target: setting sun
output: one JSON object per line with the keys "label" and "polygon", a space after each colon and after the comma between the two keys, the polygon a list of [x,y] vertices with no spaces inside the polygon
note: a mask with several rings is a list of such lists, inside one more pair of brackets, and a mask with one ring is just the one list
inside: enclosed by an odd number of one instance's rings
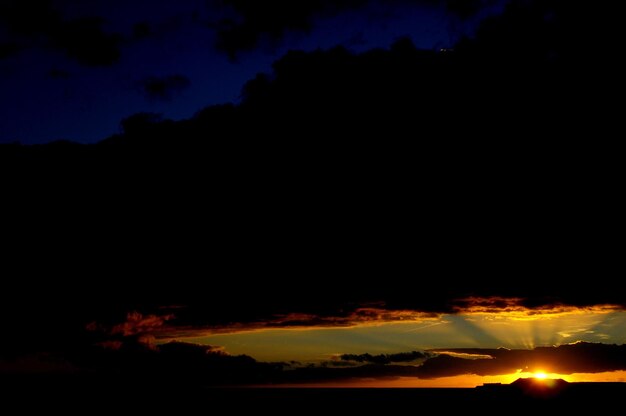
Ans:
{"label": "setting sun", "polygon": [[542,380],[547,378],[547,374],[544,372],[536,372],[533,377],[537,379],[542,379]]}

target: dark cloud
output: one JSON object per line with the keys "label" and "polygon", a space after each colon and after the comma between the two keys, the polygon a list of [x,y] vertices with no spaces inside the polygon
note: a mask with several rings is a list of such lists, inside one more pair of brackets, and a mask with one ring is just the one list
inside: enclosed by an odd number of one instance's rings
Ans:
{"label": "dark cloud", "polygon": [[192,359],[201,358],[208,354],[227,355],[221,347],[180,342],[171,342],[160,345],[157,349],[162,353],[172,355],[178,355]]}
{"label": "dark cloud", "polygon": [[[523,298],[525,297],[513,297],[491,296],[487,297],[473,296],[453,300],[451,303],[455,312],[468,313],[501,313],[505,312],[516,313],[529,316],[543,314],[555,314],[579,311],[602,312],[609,312],[623,309],[623,305],[618,304],[599,304],[594,302],[586,303],[578,301],[569,300],[564,296],[558,297],[555,292],[555,296],[535,297]],[[524,292],[518,291],[518,295]]]}
{"label": "dark cloud", "polygon": [[[106,66],[116,63],[120,57],[120,47],[125,40],[120,34],[108,33],[102,29],[103,21],[99,16],[90,16],[72,20],[65,18],[71,5],[63,1],[35,0],[26,1],[6,0],[0,7],[0,22],[21,45],[31,47],[52,47],[62,51],[70,58],[89,66]],[[217,0],[207,2],[216,14],[223,17],[209,25],[217,28],[217,47],[234,57],[238,52],[256,49],[264,38],[273,43],[281,39],[288,30],[309,31],[315,24],[316,17],[333,15],[348,10],[359,9],[376,1],[370,0],[307,0],[296,2],[286,2],[274,0],[255,2],[244,0]],[[491,0],[470,0],[466,1],[444,0],[395,0],[385,5],[408,7],[413,6],[445,5],[452,14],[466,17],[476,13]],[[130,29],[132,39],[142,40],[162,31],[152,21],[140,20]],[[194,24],[199,22],[200,10],[194,10],[185,20],[191,19]],[[173,24],[176,19],[172,19],[166,26]]]}
{"label": "dark cloud", "polygon": [[[234,16],[222,20],[218,26],[218,47],[233,56],[238,52],[255,49],[263,38],[272,41],[280,39],[288,30],[309,31],[314,25],[314,18],[326,15],[333,15],[346,10],[361,8],[375,2],[370,0],[304,0],[296,2],[286,2],[278,0],[268,0],[255,2],[246,0],[222,0],[221,4],[231,7],[234,12]],[[491,2],[486,0],[399,0],[397,1],[386,1],[384,5],[413,5],[426,6],[442,4],[446,6],[450,12],[463,17],[469,17]]]}
{"label": "dark cloud", "polygon": [[269,1],[255,2],[243,0],[223,0],[222,4],[232,7],[235,13],[235,17],[225,19],[220,22],[218,32],[218,47],[232,55],[240,51],[253,49],[258,46],[259,39],[264,36],[274,40],[281,38],[286,30],[306,30],[311,28],[311,18],[313,13],[319,12],[330,9],[340,9],[364,5],[368,0],[354,0],[342,2],[329,0],[325,1],[313,0],[308,0],[296,2]]}
{"label": "dark cloud", "polygon": [[106,33],[102,29],[103,20],[97,17],[73,20],[64,22],[50,34],[54,46],[64,51],[68,57],[88,66],[108,66],[117,62],[120,57],[120,48],[121,38],[119,35]]}
{"label": "dark cloud", "polygon": [[563,345],[556,347],[538,347],[532,350],[516,350],[500,349],[496,350],[480,349],[449,349],[450,352],[475,355],[490,355],[492,359],[470,359],[453,356],[443,353],[424,362],[417,370],[417,376],[421,378],[433,378],[446,377],[467,374],[474,374],[483,376],[494,375],[513,374],[519,371],[529,372],[542,371],[552,372],[560,374],[608,372],[626,369],[626,345],[611,345],[580,342],[575,344]]}
{"label": "dark cloud", "polygon": [[[126,342],[121,344],[98,344],[71,357],[70,362],[81,370],[97,371],[103,377],[114,374],[123,374],[127,376],[148,380],[154,377],[170,382],[175,380],[186,385],[198,384],[205,385],[244,385],[285,384],[353,379],[376,378],[391,378],[415,375],[416,367],[408,365],[388,365],[367,363],[359,366],[343,367],[329,366],[324,364],[301,366],[297,363],[263,363],[245,355],[232,356],[219,347],[178,342],[171,342],[157,346],[136,342]],[[406,353],[412,356],[416,353]]]}
{"label": "dark cloud", "polygon": [[60,80],[68,79],[72,77],[72,73],[69,72],[65,70],[56,68],[54,68],[49,71],[48,72],[48,76],[53,79]]}
{"label": "dark cloud", "polygon": [[174,316],[170,314],[162,316],[150,315],[145,316],[138,312],[133,312],[128,314],[125,322],[114,326],[111,330],[111,334],[120,334],[127,336],[151,332],[161,327],[169,320],[173,319]]}
{"label": "dark cloud", "polygon": [[[319,315],[303,313],[292,313],[284,315],[269,315],[265,317],[258,315],[245,317],[238,322],[231,321],[227,323],[212,318],[208,312],[200,310],[195,306],[177,308],[174,313],[164,314],[142,314],[138,312],[129,313],[123,322],[90,322],[85,326],[86,330],[104,338],[99,343],[128,340],[135,342],[140,336],[143,343],[151,344],[157,339],[164,340],[198,336],[200,334],[229,333],[265,329],[282,328],[333,327],[346,327],[373,323],[411,321],[435,318],[437,314],[405,310],[389,310],[378,307],[360,307],[343,311],[335,310],[327,315]],[[342,359],[360,362],[371,361],[372,363],[409,361],[421,358],[418,352],[404,354],[372,356],[366,355],[360,356],[340,357]]]}
{"label": "dark cloud", "polygon": [[139,343],[127,342],[112,348],[100,344],[76,354],[70,360],[84,370],[95,371],[105,378],[121,373],[127,376],[147,381],[155,377],[169,385],[174,380],[185,385],[236,385],[269,382],[278,379],[284,365],[280,363],[261,363],[248,356],[243,355],[235,356],[228,354],[218,347],[176,342],[156,346]]}
{"label": "dark cloud", "polygon": [[177,95],[181,93],[191,85],[191,81],[186,76],[178,74],[159,77],[150,77],[146,78],[140,82],[142,92],[149,100],[158,101],[170,101]]}
{"label": "dark cloud", "polygon": [[464,18],[468,18],[475,14],[479,12],[481,8],[487,5],[495,3],[493,0],[445,0],[445,4],[448,9],[453,13],[459,16]]}
{"label": "dark cloud", "polygon": [[129,136],[140,135],[145,135],[147,131],[153,129],[161,123],[164,119],[163,115],[159,113],[144,112],[135,114],[124,119],[120,122],[120,126],[125,134]]}
{"label": "dark cloud", "polygon": [[2,377],[22,375],[26,374],[30,376],[38,374],[57,375],[76,373],[81,370],[69,362],[65,359],[55,355],[46,353],[35,353],[16,357],[7,358],[0,356],[0,383],[3,381]]}
{"label": "dark cloud", "polygon": [[8,43],[0,42],[0,60],[8,58],[17,55],[20,51],[20,46],[16,43]]}
{"label": "dark cloud", "polygon": [[463,299],[458,299],[454,301],[459,311],[474,312],[492,312],[496,311],[503,312],[525,310],[522,298],[514,298],[493,296],[491,297],[471,297]]}
{"label": "dark cloud", "polygon": [[[594,373],[626,370],[626,345],[616,345],[580,343],[555,347],[543,347],[527,350],[450,349],[450,352],[479,356],[490,355],[491,359],[477,358],[471,359],[440,353],[433,357],[431,353],[414,352],[385,355],[343,355],[353,364],[349,366],[335,365],[331,362],[304,366],[287,363],[261,363],[245,355],[233,356],[218,347],[177,342],[171,342],[157,346],[150,346],[140,343],[127,343],[110,348],[93,347],[91,351],[71,360],[72,365],[104,371],[121,371],[135,374],[142,373],[142,377],[150,377],[155,374],[170,380],[182,380],[186,383],[196,383],[224,385],[257,383],[261,384],[272,383],[285,384],[328,381],[412,377],[428,379],[466,375],[492,376],[514,374],[520,371],[524,372],[547,371],[559,374]],[[430,356],[420,365],[397,365],[393,363],[407,363]]]}
{"label": "dark cloud", "polygon": [[16,0],[5,0],[0,5],[0,23],[6,26],[11,33],[21,35],[33,35],[50,33],[56,30],[62,19],[59,11],[54,8],[51,0],[28,0],[24,1]]}
{"label": "dark cloud", "polygon": [[156,343],[158,335],[164,331],[173,332],[172,328],[167,326],[168,321],[175,320],[175,314],[143,314],[135,311],[127,314],[123,322],[99,322],[93,321],[86,324],[84,328],[87,332],[86,336],[82,343],[94,345],[107,349],[114,350],[118,350],[126,348],[130,345],[140,345],[147,348],[153,349],[157,348]]}
{"label": "dark cloud", "polygon": [[391,310],[383,308],[384,304],[377,307],[365,307],[356,305],[354,309],[349,307],[339,313],[334,313],[327,315],[299,313],[293,313],[282,316],[278,316],[274,318],[258,324],[264,327],[307,327],[311,326],[324,327],[349,326],[374,322],[388,322],[407,321],[434,318],[437,314],[413,310]]}
{"label": "dark cloud", "polygon": [[372,355],[367,353],[365,354],[343,354],[338,357],[343,361],[351,361],[359,363],[386,364],[402,362],[410,362],[419,360],[427,357],[426,354],[416,351],[393,354],[388,354]]}
{"label": "dark cloud", "polygon": [[[444,314],[513,314],[513,318],[526,318],[540,315],[549,317],[555,314],[602,313],[623,311],[623,307],[615,305],[577,306],[559,304],[538,306],[534,308],[518,305],[519,299],[513,299],[514,308],[503,306],[500,310],[490,303],[488,309],[474,306],[470,307],[458,308],[455,301],[450,302],[455,308],[447,310],[443,307],[437,312],[425,312],[421,310],[423,303],[416,301],[412,303],[415,310],[386,308],[383,304],[367,307],[357,305],[356,299],[351,305],[345,302],[336,302],[326,305],[327,310],[322,314],[322,308],[314,304],[309,296],[299,296],[300,305],[289,307],[293,310],[307,310],[307,313],[295,312],[284,314],[275,314],[276,309],[264,308],[252,298],[248,301],[255,306],[254,312],[230,309],[222,303],[218,303],[222,310],[204,307],[195,302],[189,306],[178,308],[170,314],[163,314],[160,307],[150,308],[154,314],[129,313],[123,322],[92,322],[86,325],[87,330],[103,335],[105,340],[109,340],[111,335],[132,336],[133,341],[137,335],[143,337],[143,342],[149,344],[158,340],[162,341],[197,337],[212,334],[236,333],[257,330],[283,328],[329,328],[348,327],[378,323],[411,322],[438,323]],[[338,356],[340,360],[362,363],[387,364],[394,362],[411,361],[427,357],[418,352],[390,355],[350,354]],[[474,355],[485,355],[485,351],[475,351]],[[494,303],[504,302],[502,298],[495,298]],[[348,292],[344,292],[343,299],[349,299]],[[393,296],[387,294],[387,299],[396,300]],[[480,301],[481,305],[488,301],[486,298]],[[310,296],[314,296],[317,292],[311,291]],[[458,302],[464,303],[468,300],[464,299]],[[284,301],[279,305],[284,308]],[[231,317],[226,322],[224,317]],[[498,342],[492,338],[488,341]]]}
{"label": "dark cloud", "polygon": [[52,2],[44,0],[16,1],[10,0],[0,5],[0,23],[6,27],[15,43],[25,48],[39,47],[56,49],[65,53],[67,57],[75,60],[86,66],[108,66],[117,62],[120,57],[120,47],[122,39],[120,35],[105,32],[102,28],[104,21],[96,16],[70,20],[64,18],[62,11],[55,8]]}
{"label": "dark cloud", "polygon": [[153,34],[153,29],[150,23],[148,22],[137,22],[133,27],[133,37],[136,39],[143,39],[149,37]]}

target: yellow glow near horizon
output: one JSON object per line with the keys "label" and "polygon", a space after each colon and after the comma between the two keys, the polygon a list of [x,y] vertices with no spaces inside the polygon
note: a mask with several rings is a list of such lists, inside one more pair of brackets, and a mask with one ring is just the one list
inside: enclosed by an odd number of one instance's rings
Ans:
{"label": "yellow glow near horizon", "polygon": [[[436,354],[446,354],[457,360],[488,360],[498,354],[488,351],[502,348],[507,349],[532,350],[539,347],[548,348],[579,342],[610,344],[626,344],[626,311],[607,305],[587,308],[562,307],[545,310],[531,310],[518,306],[500,311],[489,309],[474,309],[454,314],[422,314],[403,311],[386,313],[383,309],[362,309],[353,320],[344,319],[334,326],[334,319],[328,318],[318,325],[300,326],[295,324],[315,320],[309,315],[281,317],[273,324],[236,325],[221,328],[187,329],[169,332],[165,326],[156,343],[161,344],[174,340],[218,347],[230,355],[248,355],[260,362],[287,363],[291,370],[309,367],[338,367],[335,373],[342,374],[338,364],[355,365],[341,362],[343,354],[390,355],[415,351],[424,352],[423,356],[410,362],[397,362],[393,364],[419,366]],[[413,377],[387,377],[357,378],[290,385],[294,387],[382,387],[471,388],[487,383],[509,384],[520,378],[533,378],[538,385],[558,385],[554,380],[562,379],[567,382],[626,382],[626,371],[562,374],[553,373],[554,369],[569,367],[559,366],[540,351],[538,356],[547,361],[522,360],[519,364],[492,368],[489,372],[521,370],[511,373],[485,376],[470,374],[424,379]],[[279,327],[293,321],[294,326]]]}
{"label": "yellow glow near horizon", "polygon": [[[432,379],[419,379],[415,377],[404,377],[376,379],[360,379],[338,380],[323,382],[302,383],[285,385],[281,387],[322,388],[473,388],[488,383],[494,383],[509,384],[520,378],[532,378],[536,373],[517,372],[517,373],[495,376],[462,375]],[[577,373],[566,375],[547,373],[545,380],[562,379],[568,382],[626,382],[626,371],[622,371],[595,373]]]}

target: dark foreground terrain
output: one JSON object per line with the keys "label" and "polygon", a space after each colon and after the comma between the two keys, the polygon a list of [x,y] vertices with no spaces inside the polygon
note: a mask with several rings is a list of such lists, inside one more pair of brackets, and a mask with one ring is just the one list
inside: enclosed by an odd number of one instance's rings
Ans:
{"label": "dark foreground terrain", "polygon": [[510,412],[558,410],[562,411],[592,409],[598,410],[611,408],[621,403],[626,392],[626,383],[573,383],[550,392],[528,390],[519,386],[506,385],[472,389],[362,389],[344,388],[340,389],[304,388],[213,388],[179,385],[170,382],[143,384],[135,384],[125,381],[115,383],[88,383],[41,381],[35,382],[22,380],[4,384],[5,406],[17,406],[21,413],[34,411],[39,413],[57,411],[67,414],[123,414],[140,412],[144,414],[182,414],[186,413],[203,414],[221,413],[244,414],[307,414],[312,413],[393,414],[408,412],[412,414],[480,411],[485,414],[505,414]]}

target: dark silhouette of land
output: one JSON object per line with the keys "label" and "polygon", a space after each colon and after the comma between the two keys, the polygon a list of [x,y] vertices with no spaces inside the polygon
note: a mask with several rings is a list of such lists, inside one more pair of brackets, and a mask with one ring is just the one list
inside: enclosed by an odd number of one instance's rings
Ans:
{"label": "dark silhouette of land", "polygon": [[344,388],[340,389],[310,388],[206,388],[175,383],[171,383],[167,380],[153,380],[149,383],[138,383],[130,379],[87,380],[61,382],[42,379],[40,385],[29,380],[25,385],[27,389],[21,390],[19,380],[3,388],[3,392],[8,400],[5,404],[16,401],[24,411],[49,411],[61,409],[70,414],[82,412],[101,412],[142,411],[157,414],[168,414],[188,411],[226,409],[236,414],[240,412],[271,412],[275,414],[292,414],[296,412],[353,412],[357,414],[369,414],[409,412],[421,413],[427,411],[425,407],[442,412],[465,412],[471,409],[486,414],[505,414],[514,410],[533,412],[549,410],[575,411],[590,405],[600,408],[609,408],[620,404],[626,391],[626,383],[568,383],[559,385],[555,394],[537,394],[530,391],[535,380],[520,380],[510,385],[489,386],[476,388],[422,388],[364,389]]}
{"label": "dark silhouette of land", "polygon": [[568,382],[562,379],[551,379],[521,378],[510,384],[491,383],[485,384],[476,388],[481,394],[487,397],[499,398],[522,399],[553,399],[563,401],[573,401],[580,400],[585,397],[590,398],[600,395],[609,397],[613,395],[620,396],[626,392],[626,383],[620,382]]}

